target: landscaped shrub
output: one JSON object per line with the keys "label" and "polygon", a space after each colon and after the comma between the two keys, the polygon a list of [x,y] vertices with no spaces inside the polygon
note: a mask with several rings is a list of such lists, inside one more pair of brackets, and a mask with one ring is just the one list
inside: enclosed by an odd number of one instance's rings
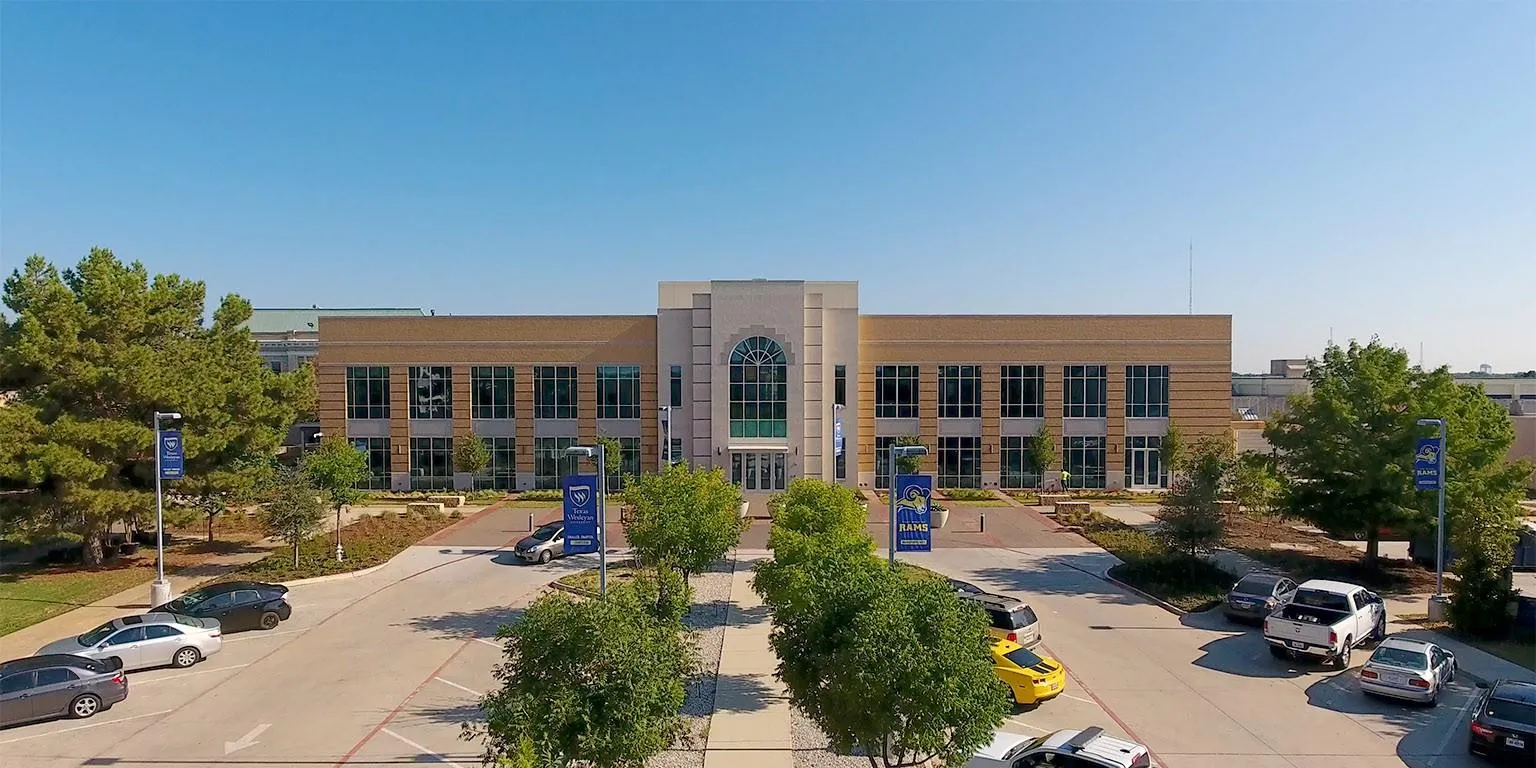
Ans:
{"label": "landscaped shrub", "polygon": [[953,489],[945,489],[940,492],[951,501],[974,501],[991,500],[995,498],[994,494],[990,491],[985,489],[963,488],[957,488]]}
{"label": "landscaped shrub", "polygon": [[516,497],[517,500],[526,501],[563,501],[563,491],[556,489],[538,489],[520,492]]}

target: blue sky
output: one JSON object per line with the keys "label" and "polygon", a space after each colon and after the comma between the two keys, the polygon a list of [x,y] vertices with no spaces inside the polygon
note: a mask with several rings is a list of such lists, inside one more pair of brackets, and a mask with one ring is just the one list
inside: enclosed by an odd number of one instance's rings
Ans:
{"label": "blue sky", "polygon": [[1536,3],[565,3],[5,3],[0,10],[0,264],[7,272],[34,251],[70,265],[95,243],[267,306],[420,306],[464,314],[654,311],[657,280],[727,278],[859,279],[864,312],[1126,313],[1186,311],[1186,247],[1195,241],[1195,311],[1234,314],[1236,368],[1260,370],[1269,358],[1317,354],[1327,338],[1382,336],[1435,364],[1536,369]]}

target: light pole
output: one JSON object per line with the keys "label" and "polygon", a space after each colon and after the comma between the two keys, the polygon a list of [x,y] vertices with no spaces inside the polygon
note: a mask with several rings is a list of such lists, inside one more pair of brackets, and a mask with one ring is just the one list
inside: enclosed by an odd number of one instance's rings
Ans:
{"label": "light pole", "polygon": [[898,491],[896,480],[898,474],[897,466],[900,459],[908,457],[919,457],[926,456],[928,452],[926,446],[916,445],[892,445],[889,450],[890,456],[889,517],[889,563],[894,568],[896,564],[897,524],[896,506]]}
{"label": "light pole", "polygon": [[662,415],[663,423],[664,440],[661,453],[664,458],[660,469],[664,470],[676,463],[671,448],[671,430],[670,426],[672,405],[665,405],[657,408]]}
{"label": "light pole", "polygon": [[151,608],[162,605],[170,601],[170,586],[164,574],[164,537],[162,471],[162,422],[180,420],[183,416],[178,412],[165,412],[153,412],[155,468],[156,522],[157,577],[151,586]]}
{"label": "light pole", "polygon": [[1444,419],[1420,419],[1416,422],[1420,426],[1435,426],[1437,431],[1436,436],[1439,442],[1437,455],[1439,466],[1436,482],[1438,488],[1437,497],[1436,588],[1434,597],[1430,600],[1432,604],[1443,602],[1443,583],[1445,540],[1445,451],[1447,435],[1447,425]]}
{"label": "light pole", "polygon": [[606,481],[605,450],[601,443],[595,446],[572,446],[567,449],[567,456],[592,458],[596,457],[598,473],[597,480],[597,503],[599,558],[599,593],[602,598],[606,597]]}
{"label": "light pole", "polygon": [[[335,510],[335,536],[336,540],[335,553],[335,558],[338,563],[344,561],[344,552],[342,544],[341,531],[341,508],[339,505]],[[311,435],[307,443],[310,445],[315,445],[321,443],[324,437],[324,432],[318,431]],[[308,449],[306,445],[305,449],[306,453]]]}

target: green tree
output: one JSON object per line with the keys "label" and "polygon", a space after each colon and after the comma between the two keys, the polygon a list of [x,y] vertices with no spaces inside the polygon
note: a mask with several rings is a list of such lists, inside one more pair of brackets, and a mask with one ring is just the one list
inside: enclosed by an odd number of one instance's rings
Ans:
{"label": "green tree", "polygon": [[770,641],[780,661],[779,674],[790,694],[791,701],[826,733],[837,751],[863,750],[873,766],[921,766],[936,760],[957,766],[990,740],[1009,710],[1007,688],[992,674],[985,617],[978,608],[961,602],[940,578],[916,578],[869,557],[828,557],[802,563],[815,598],[773,606],[775,627]]}
{"label": "green tree", "polygon": [[[30,526],[71,530],[83,536],[88,564],[102,561],[101,534],[115,522],[140,519],[153,509],[154,461],[153,411],[182,412],[187,482],[202,482],[219,495],[247,482],[229,482],[228,475],[274,454],[296,412],[313,408],[314,380],[308,368],[292,374],[274,374],[260,358],[255,342],[243,325],[250,315],[250,304],[236,295],[225,296],[206,327],[204,284],[174,275],[151,276],[140,263],[123,264],[109,250],[93,249],[73,270],[59,270],[40,256],[32,256],[4,282],[4,301],[14,315],[0,329],[0,390],[15,393],[6,418],[26,437],[6,442],[3,484],[22,492],[5,496],[6,516]],[[181,492],[203,495],[191,485]]]}
{"label": "green tree", "polygon": [[625,527],[626,538],[643,563],[678,570],[685,579],[719,561],[737,542],[750,521],[741,517],[739,510],[741,495],[739,488],[728,481],[720,469],[693,469],[685,465],[674,465],[658,473],[643,474],[634,478],[624,492],[624,500],[631,508]]}
{"label": "green tree", "polygon": [[[896,461],[896,474],[915,474],[921,472],[922,457],[908,455],[899,457]],[[892,446],[921,446],[922,442],[918,436],[908,435],[895,437]]]}
{"label": "green tree", "polygon": [[658,619],[628,584],[611,588],[607,600],[577,601],[559,592],[538,598],[515,624],[501,629],[506,662],[494,671],[499,688],[482,698],[483,726],[466,726],[465,738],[484,738],[486,763],[532,757],[539,766],[592,766],[596,768],[639,768],[673,744],[687,730],[679,712],[685,698],[685,680],[698,669],[694,654],[674,623]]}
{"label": "green tree", "polygon": [[1161,505],[1157,527],[1158,536],[1171,548],[1195,557],[1219,544],[1224,534],[1225,523],[1220,506],[1223,482],[1234,463],[1230,444],[1218,438],[1203,437],[1181,450],[1184,471],[1172,482],[1172,486]]}
{"label": "green tree", "polygon": [[[614,437],[608,436],[598,436],[594,442],[604,448],[605,468],[606,475],[605,480],[606,488],[610,491],[623,489],[627,483],[624,476],[625,452],[621,441]],[[595,457],[593,460],[595,469]]]}
{"label": "green tree", "polygon": [[1047,474],[1052,466],[1056,465],[1058,458],[1057,447],[1053,436],[1048,426],[1042,423],[1036,432],[1028,448],[1029,459],[1040,479],[1039,484],[1043,486]]}
{"label": "green tree", "polygon": [[317,491],[310,483],[305,473],[299,470],[286,467],[278,471],[278,482],[263,506],[263,524],[269,535],[282,539],[292,546],[294,566],[299,566],[300,546],[305,538],[319,529],[323,521],[324,511]]}
{"label": "green tree", "polygon": [[769,606],[814,599],[808,588],[808,577],[800,566],[808,562],[829,558],[872,558],[876,546],[866,527],[868,511],[862,498],[849,488],[813,478],[797,478],[776,499],[777,510],[771,526],[768,544],[774,556],[759,562],[755,568],[753,587]]}
{"label": "green tree", "polygon": [[[453,454],[455,470],[460,473],[468,474],[474,477],[480,476],[490,466],[492,458],[490,451],[479,437],[470,435],[455,439]],[[366,469],[366,459],[364,465]]]}
{"label": "green tree", "polygon": [[206,527],[206,538],[208,542],[214,541],[214,524],[217,517],[235,507],[251,503],[256,500],[260,489],[269,483],[269,476],[275,467],[272,461],[251,457],[236,460],[226,469],[210,469],[176,484],[176,490],[188,498],[190,507],[203,517]]}
{"label": "green tree", "polygon": [[1159,450],[1159,458],[1162,465],[1172,474],[1177,472],[1180,468],[1180,462],[1185,458],[1184,441],[1181,433],[1176,426],[1170,424],[1161,440]]}
{"label": "green tree", "polygon": [[359,486],[367,482],[371,475],[366,454],[342,436],[329,436],[324,438],[319,446],[304,456],[299,465],[310,485],[322,495],[334,513],[337,536],[338,561],[341,557],[341,516],[344,508],[361,502],[365,495]]}
{"label": "green tree", "polygon": [[[1506,458],[1514,434],[1506,410],[1483,395],[1480,388],[1457,384],[1446,367],[1427,372],[1410,367],[1407,353],[1372,340],[1368,345],[1331,346],[1307,367],[1311,392],[1293,397],[1287,410],[1268,425],[1264,434],[1275,447],[1281,476],[1281,507],[1290,515],[1306,519],[1324,529],[1359,534],[1366,538],[1365,564],[1375,566],[1382,529],[1420,530],[1433,528],[1434,494],[1413,489],[1412,460],[1416,438],[1431,433],[1416,423],[1419,418],[1445,417],[1450,435],[1446,452],[1447,506],[1453,534],[1458,510],[1472,510],[1485,499],[1497,501],[1490,513],[1513,524],[1519,490],[1529,475],[1528,465],[1512,464]],[[1490,543],[1455,538],[1455,546],[1483,549]],[[1467,530],[1488,530],[1476,525]]]}
{"label": "green tree", "polygon": [[1232,465],[1228,486],[1231,494],[1242,508],[1261,514],[1273,513],[1280,498],[1281,484],[1274,471],[1271,457],[1255,452],[1244,452]]}

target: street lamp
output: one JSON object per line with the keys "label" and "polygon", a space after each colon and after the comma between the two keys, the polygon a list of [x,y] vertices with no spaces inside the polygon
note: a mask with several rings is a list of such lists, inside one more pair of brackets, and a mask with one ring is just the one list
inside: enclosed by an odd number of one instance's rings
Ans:
{"label": "street lamp", "polygon": [[162,605],[170,601],[170,586],[164,574],[164,531],[162,477],[162,421],[179,421],[183,416],[178,412],[157,412],[153,413],[153,426],[155,434],[154,454],[155,458],[156,527],[157,577],[151,585],[151,607]]}
{"label": "street lamp", "polygon": [[572,446],[567,449],[566,456],[571,457],[597,458],[597,503],[599,560],[599,589],[600,597],[606,597],[606,481],[605,450],[601,443],[595,446]]}
{"label": "street lamp", "polygon": [[659,406],[658,410],[662,415],[663,422],[664,440],[661,453],[664,457],[662,464],[661,469],[665,470],[675,462],[675,458],[672,454],[671,447],[671,430],[670,426],[672,406],[670,405]]}
{"label": "street lamp", "polygon": [[926,456],[928,452],[926,446],[916,445],[894,445],[889,448],[890,460],[889,517],[889,564],[894,568],[896,563],[897,525],[896,505],[898,492],[896,481],[897,473],[897,466],[900,459],[908,457],[919,457]]}
{"label": "street lamp", "polygon": [[1445,540],[1445,450],[1448,431],[1445,419],[1417,419],[1418,426],[1432,426],[1436,428],[1439,443],[1438,450],[1439,473],[1437,479],[1437,531],[1436,564],[1436,587],[1435,594],[1430,601],[1430,611],[1432,615],[1444,607],[1443,583]]}

